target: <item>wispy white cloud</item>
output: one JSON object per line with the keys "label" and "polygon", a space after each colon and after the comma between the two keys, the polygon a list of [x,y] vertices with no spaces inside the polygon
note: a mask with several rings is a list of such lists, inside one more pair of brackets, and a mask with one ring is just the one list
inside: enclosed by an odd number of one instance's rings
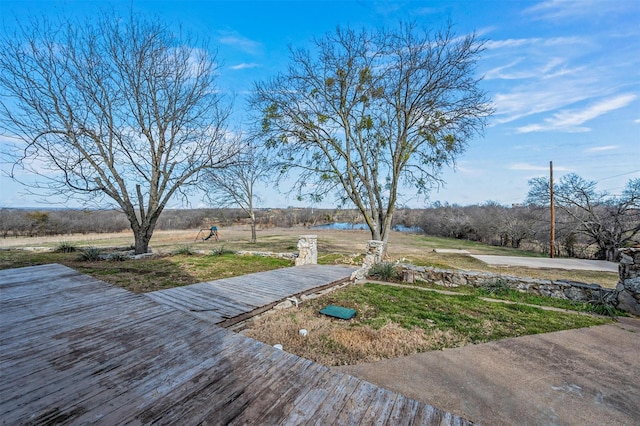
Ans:
{"label": "wispy white cloud", "polygon": [[254,63],[241,63],[230,67],[230,69],[235,70],[241,70],[246,69],[257,68],[261,66],[260,64]]}
{"label": "wispy white cloud", "polygon": [[518,79],[522,79],[530,77],[533,74],[529,71],[525,70],[511,71],[513,67],[517,66],[521,61],[522,63],[523,58],[518,58],[507,64],[496,67],[485,72],[484,76],[485,80],[500,79],[509,80]]}
{"label": "wispy white cloud", "polygon": [[422,16],[435,14],[441,11],[440,10],[440,9],[432,7],[421,7],[413,10],[414,15]]}
{"label": "wispy white cloud", "polygon": [[615,14],[622,13],[633,6],[634,1],[612,0],[546,0],[528,8],[523,11],[524,15],[530,16],[535,19],[555,21],[575,18],[590,17],[594,15]]}
{"label": "wispy white cloud", "polygon": [[575,45],[587,42],[587,39],[582,37],[572,36],[574,37],[558,37],[542,38],[538,37],[532,38],[524,38],[497,40],[490,40],[486,42],[485,47],[491,50],[502,49],[519,48],[527,46],[534,46],[547,47],[567,45]]}
{"label": "wispy white cloud", "polygon": [[603,80],[609,79],[612,67],[592,61],[593,54],[598,48],[597,43],[587,37],[570,36],[572,37],[530,38],[500,40],[489,44],[490,49],[485,62],[489,66],[483,73],[486,82],[496,86],[493,97],[496,114],[494,120],[495,124],[506,123],[536,114],[551,112],[585,100],[611,95],[612,91],[609,84],[603,84]]}
{"label": "wispy white cloud", "polygon": [[507,123],[528,116],[551,111],[585,100],[592,96],[597,95],[592,89],[580,83],[578,79],[565,84],[559,83],[555,84],[551,83],[545,86],[537,84],[531,84],[521,87],[515,87],[511,93],[499,93],[495,95],[493,99],[497,114],[495,122],[499,124]]}
{"label": "wispy white cloud", "polygon": [[[527,79],[550,79],[578,74],[584,71],[584,67],[568,67],[566,59],[558,57],[553,57],[542,63],[536,65],[527,62],[525,57],[521,56],[504,65],[496,67],[485,72],[484,78],[487,80],[498,79],[506,80]],[[524,66],[518,66],[525,63],[528,63]]]}
{"label": "wispy white cloud", "polygon": [[519,47],[532,44],[534,40],[540,40],[538,39],[531,39],[521,38],[519,39],[492,40],[487,41],[485,45],[486,49],[495,49],[510,48]]}
{"label": "wispy white cloud", "polygon": [[224,33],[219,37],[218,42],[224,45],[230,46],[251,54],[255,54],[259,51],[261,47],[261,43],[242,36],[235,33]]}
{"label": "wispy white cloud", "polygon": [[622,94],[615,97],[603,100],[582,109],[566,110],[560,111],[545,119],[543,123],[531,124],[517,128],[517,133],[525,133],[541,131],[550,131],[581,132],[590,131],[590,128],[581,126],[585,123],[607,113],[625,107],[638,97],[633,94]]}
{"label": "wispy white cloud", "polygon": [[5,144],[9,145],[24,144],[24,139],[14,135],[8,134],[0,134],[0,145]]}
{"label": "wispy white cloud", "polygon": [[472,166],[473,163],[462,161],[461,161],[456,165],[455,170],[463,174],[476,175],[480,175],[485,174],[486,170],[475,167]]}
{"label": "wispy white cloud", "polygon": [[585,150],[586,153],[596,153],[605,151],[614,150],[619,148],[619,146],[615,145],[606,145],[608,146],[603,146],[591,147]]}
{"label": "wispy white cloud", "polygon": [[543,73],[547,73],[553,71],[558,67],[564,64],[565,60],[562,58],[554,57],[549,60],[549,61],[545,63],[541,70]]}

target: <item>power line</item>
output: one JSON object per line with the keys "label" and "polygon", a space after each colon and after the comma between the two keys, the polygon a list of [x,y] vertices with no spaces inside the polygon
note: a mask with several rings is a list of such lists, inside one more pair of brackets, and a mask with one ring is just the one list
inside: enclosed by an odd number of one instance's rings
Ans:
{"label": "power line", "polygon": [[632,174],[638,172],[640,172],[640,169],[636,170],[616,175],[603,178],[596,181],[596,183],[605,180],[618,177],[627,175]]}

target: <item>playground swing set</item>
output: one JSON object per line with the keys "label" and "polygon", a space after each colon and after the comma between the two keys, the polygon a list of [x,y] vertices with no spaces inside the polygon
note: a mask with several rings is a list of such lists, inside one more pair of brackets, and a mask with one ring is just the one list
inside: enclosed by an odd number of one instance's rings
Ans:
{"label": "playground swing set", "polygon": [[206,241],[214,237],[215,241],[219,241],[219,239],[218,230],[216,226],[211,226],[210,228],[206,228],[200,229],[194,241],[197,241],[200,237],[203,231],[209,231],[209,235],[205,235],[204,233],[201,238],[202,241]]}

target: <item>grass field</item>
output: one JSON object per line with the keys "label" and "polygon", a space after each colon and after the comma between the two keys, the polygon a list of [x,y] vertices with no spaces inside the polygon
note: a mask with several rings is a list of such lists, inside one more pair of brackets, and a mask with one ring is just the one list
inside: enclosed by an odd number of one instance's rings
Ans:
{"label": "grass field", "polygon": [[[420,283],[411,288],[370,283],[350,286],[288,310],[269,313],[250,322],[243,333],[270,344],[281,343],[289,351],[328,365],[341,365],[372,361],[424,351],[453,347],[509,337],[603,324],[610,319],[573,313],[550,311],[532,305],[577,309],[581,308],[561,301],[518,294],[488,295],[518,302],[514,305],[486,301],[481,289],[460,288],[454,295],[431,291],[431,284]],[[293,265],[291,260],[253,255],[235,255],[234,251],[296,252],[299,235],[318,234],[319,263],[332,264],[338,263],[357,264],[371,235],[365,231],[344,231],[297,229],[269,229],[260,231],[257,244],[249,244],[249,229],[220,229],[221,241],[194,241],[197,231],[157,231],[150,243],[155,256],[136,260],[126,259],[118,255],[109,260],[80,260],[88,254],[120,253],[134,242],[130,233],[82,235],[58,237],[7,239],[0,242],[0,269],[48,263],[60,263],[107,282],[138,293],[152,291]],[[443,268],[488,271],[539,278],[562,279],[614,286],[618,279],[617,274],[599,272],[520,268],[493,268],[470,256],[453,253],[438,253],[434,249],[462,249],[475,254],[530,256],[534,254],[511,249],[487,246],[477,243],[393,232],[389,241],[388,260]],[[359,315],[350,322],[328,318],[317,313],[326,304],[337,304],[356,309]],[[303,327],[310,333],[303,339],[298,332]],[[51,250],[64,247],[73,252],[59,253]]]}
{"label": "grass field", "polygon": [[[367,231],[355,230],[351,231],[320,230],[301,228],[272,228],[259,230],[257,244],[250,244],[250,229],[238,228],[220,228],[220,241],[194,241],[199,230],[183,231],[155,231],[150,246],[154,253],[170,254],[187,247],[194,251],[209,253],[213,251],[240,250],[279,252],[296,252],[299,235],[318,234],[319,263],[331,264],[338,263],[351,263],[360,261],[359,254],[363,253],[370,235]],[[388,254],[390,261],[401,260],[407,263],[451,269],[486,271],[535,278],[558,279],[599,284],[613,289],[619,280],[616,273],[584,271],[572,271],[553,269],[537,269],[518,267],[492,267],[470,256],[452,253],[436,253],[435,249],[463,249],[475,254],[522,256],[540,256],[538,254],[507,248],[490,246],[474,242],[425,236],[398,232],[392,232],[389,239]],[[0,248],[42,247],[52,249],[64,242],[80,247],[127,247],[134,242],[130,232],[115,234],[102,234],[59,236],[31,238],[8,238],[0,241]],[[50,253],[26,251],[15,252],[0,251],[0,269],[56,261],[63,263],[72,261],[75,256],[57,257]],[[215,279],[215,275],[209,275],[207,279]],[[134,267],[127,263],[126,268]],[[185,276],[185,283],[190,283]]]}

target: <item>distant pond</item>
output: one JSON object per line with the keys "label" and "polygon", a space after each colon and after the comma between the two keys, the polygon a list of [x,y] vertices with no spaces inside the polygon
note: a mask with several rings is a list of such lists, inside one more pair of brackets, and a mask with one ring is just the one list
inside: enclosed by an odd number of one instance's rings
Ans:
{"label": "distant pond", "polygon": [[[367,224],[363,223],[334,222],[336,223],[324,224],[310,227],[310,229],[316,229],[339,230],[368,230]],[[409,227],[399,224],[392,227],[394,231],[404,232],[411,233],[423,233],[422,229],[419,227]]]}

